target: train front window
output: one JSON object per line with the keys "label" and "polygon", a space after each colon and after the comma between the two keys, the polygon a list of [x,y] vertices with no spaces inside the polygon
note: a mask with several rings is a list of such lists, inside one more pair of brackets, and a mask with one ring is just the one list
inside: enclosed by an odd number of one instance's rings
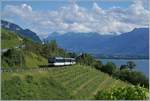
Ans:
{"label": "train front window", "polygon": [[50,63],[54,63],[56,61],[52,58],[49,58],[48,61]]}

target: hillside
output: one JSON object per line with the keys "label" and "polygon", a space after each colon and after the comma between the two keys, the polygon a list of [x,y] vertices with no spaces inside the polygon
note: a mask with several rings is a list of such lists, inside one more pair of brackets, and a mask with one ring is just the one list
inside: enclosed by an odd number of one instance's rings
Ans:
{"label": "hillside", "polygon": [[86,52],[99,55],[101,54],[104,55],[109,55],[114,56],[118,55],[125,56],[143,56],[148,57],[148,53],[149,41],[148,36],[149,38],[149,29],[147,28],[136,28],[130,32],[124,33],[123,33],[120,35],[101,35],[97,33],[77,33],[71,32],[65,33],[62,35],[56,32],[49,35],[47,39],[48,40],[56,39],[61,48],[65,48],[65,49],[77,52]]}
{"label": "hillside", "polygon": [[3,20],[1,20],[1,28],[4,28],[11,31],[15,32],[19,35],[26,38],[30,39],[35,42],[41,43],[41,41],[39,37],[38,37],[36,33],[28,29],[24,29],[17,25],[13,23]]}
{"label": "hillside", "polygon": [[8,51],[2,54],[2,61],[1,63],[2,69],[14,69],[19,68],[17,69],[26,68],[24,69],[31,68],[39,68],[40,65],[44,65],[47,64],[47,59],[35,53],[31,52],[18,49],[9,49]]}
{"label": "hillside", "polygon": [[[16,33],[2,28],[1,31],[2,31],[1,36],[2,40],[1,41],[2,51],[4,51],[3,53],[2,54],[2,68],[8,69],[21,68],[38,68],[40,64],[41,65],[47,64],[47,59],[46,59],[40,55],[32,51],[30,51],[26,49],[28,45],[26,44],[30,42],[30,45],[32,45],[33,48],[35,46],[31,44],[33,44],[35,43],[31,41],[23,38],[21,37],[17,34]],[[20,47],[24,45],[26,47]],[[7,50],[5,51],[3,50]]]}
{"label": "hillside", "polygon": [[2,49],[7,48],[12,48],[18,46],[22,43],[22,38],[20,37],[15,33],[2,28],[1,31],[1,47]]}
{"label": "hillside", "polygon": [[[43,65],[47,64],[47,60],[44,56],[63,55],[66,56],[67,54],[64,50],[58,47],[55,41],[52,41],[52,43],[44,45],[39,44],[35,43],[32,41],[25,38],[20,37],[17,33],[4,29],[2,29],[2,44],[4,48],[8,48],[7,52],[2,53],[2,69],[7,70],[5,69],[11,70],[15,72],[7,72],[2,72],[2,99],[8,100],[11,99],[23,99],[44,99],[42,100],[51,99],[94,99],[94,96],[98,90],[101,90],[107,88],[111,88],[113,84],[114,85],[119,86],[124,86],[128,85],[128,84],[118,80],[116,80],[112,78],[108,75],[97,70],[89,66],[79,65],[77,64],[73,66],[66,66],[65,68],[61,67],[49,68],[39,68],[39,65]],[[25,47],[17,47],[21,45],[25,45]],[[22,70],[17,72],[13,70],[17,70]]]}
{"label": "hillside", "polygon": [[[57,43],[54,39],[50,42],[43,44],[38,43],[31,40],[18,35],[17,33],[10,31],[6,29],[1,29],[3,30],[2,37],[3,38],[2,45],[8,49],[4,52],[2,52],[2,99],[5,100],[20,100],[18,99],[25,100],[46,100],[51,99],[49,100],[58,99],[77,99],[82,100],[84,99],[89,100],[94,100],[97,93],[107,89],[111,89],[113,87],[124,87],[132,85],[127,83],[120,80],[116,80],[113,74],[117,74],[119,78],[118,74],[123,73],[118,69],[114,69],[117,67],[113,63],[109,63],[103,66],[100,61],[95,60],[90,54],[83,54],[79,56],[75,53],[67,53],[63,48],[58,47]],[[77,65],[58,67],[47,67],[48,63],[47,62],[47,58],[51,57],[55,57],[57,56],[68,57],[72,57],[76,58]],[[138,79],[138,75],[133,81],[139,81],[135,83],[142,84],[143,82],[148,86],[147,79],[141,79],[142,75]],[[144,81],[141,82],[141,80],[146,80]],[[107,75],[110,74],[111,76]],[[132,83],[134,82],[129,82]]]}
{"label": "hillside", "polygon": [[3,73],[2,76],[2,99],[44,99],[42,100],[51,99],[94,99],[94,94],[95,96],[96,92],[104,89],[108,89],[114,86],[120,87],[125,86],[129,85],[128,84],[118,80],[116,80],[112,78],[106,74],[99,71],[93,68],[86,66],[79,65],[75,65],[73,66],[67,66],[64,68],[60,67],[56,68],[49,68],[48,70],[44,71],[40,70],[32,71],[16,72],[12,73]]}

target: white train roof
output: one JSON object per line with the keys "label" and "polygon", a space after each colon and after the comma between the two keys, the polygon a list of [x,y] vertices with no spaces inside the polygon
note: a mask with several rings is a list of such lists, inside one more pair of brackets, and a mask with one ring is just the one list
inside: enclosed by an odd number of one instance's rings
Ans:
{"label": "white train roof", "polygon": [[53,57],[53,59],[68,59],[75,60],[75,58],[69,58],[57,57]]}

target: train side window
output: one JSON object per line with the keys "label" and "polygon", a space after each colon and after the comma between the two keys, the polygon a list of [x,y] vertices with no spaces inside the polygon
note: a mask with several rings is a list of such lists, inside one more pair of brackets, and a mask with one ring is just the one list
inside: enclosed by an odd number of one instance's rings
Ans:
{"label": "train side window", "polygon": [[64,59],[56,59],[56,62],[64,62]]}

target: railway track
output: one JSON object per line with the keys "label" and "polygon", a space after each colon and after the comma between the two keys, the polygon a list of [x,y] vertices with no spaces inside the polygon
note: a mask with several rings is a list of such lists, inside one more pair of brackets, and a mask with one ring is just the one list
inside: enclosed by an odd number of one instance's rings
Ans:
{"label": "railway track", "polygon": [[42,68],[44,67],[40,68],[36,68],[26,69],[2,69],[2,67],[0,71],[2,72],[0,73],[7,72],[19,72],[32,71],[47,71],[53,69],[64,68],[62,69],[66,68],[68,68],[64,66],[62,67],[46,67]]}

